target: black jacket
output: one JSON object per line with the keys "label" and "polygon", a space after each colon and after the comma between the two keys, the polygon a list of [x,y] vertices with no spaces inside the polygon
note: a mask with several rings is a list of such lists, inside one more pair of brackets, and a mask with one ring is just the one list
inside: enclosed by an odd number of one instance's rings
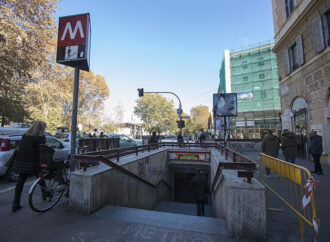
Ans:
{"label": "black jacket", "polygon": [[204,175],[200,174],[197,174],[192,178],[191,191],[193,193],[196,200],[197,201],[204,201],[206,200],[206,196],[208,192],[208,184],[207,179]]}
{"label": "black jacket", "polygon": [[263,138],[262,143],[262,152],[263,152],[267,155],[274,157],[277,157],[279,152],[279,139],[277,138],[272,134],[268,134]]}
{"label": "black jacket", "polygon": [[40,164],[39,145],[41,144],[45,144],[45,136],[31,136],[23,135],[22,139],[20,142],[17,154],[15,158],[15,161],[13,165],[12,170],[19,173],[29,174],[33,175],[38,173],[40,170]]}
{"label": "black jacket", "polygon": [[311,138],[309,146],[309,153],[314,154],[322,154],[323,152],[322,141],[322,137],[317,135],[315,135],[315,136]]}

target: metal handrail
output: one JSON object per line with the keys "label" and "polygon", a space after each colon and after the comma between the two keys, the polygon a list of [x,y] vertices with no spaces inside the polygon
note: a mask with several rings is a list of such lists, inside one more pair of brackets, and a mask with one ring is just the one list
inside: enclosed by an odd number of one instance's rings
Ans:
{"label": "metal handrail", "polygon": [[78,160],[84,160],[88,159],[89,156],[92,156],[101,155],[109,159],[116,158],[119,162],[119,158],[125,156],[135,153],[137,157],[139,153],[143,153],[145,151],[149,151],[161,148],[172,147],[172,148],[176,147],[181,148],[216,148],[217,143],[190,143],[170,142],[160,142],[162,143],[157,143],[145,145],[121,148],[117,148],[109,150],[90,152],[88,152],[84,154],[78,154],[74,156]]}
{"label": "metal handrail", "polygon": [[98,160],[123,173],[145,184],[151,187],[156,188],[160,183],[164,183],[171,191],[172,189],[172,188],[166,181],[162,179],[156,184],[154,184],[144,179],[130,171],[111,161],[102,156],[94,156],[94,159]]}
{"label": "metal handrail", "polygon": [[[172,148],[176,147],[181,148],[214,148],[220,151],[222,155],[225,153],[225,159],[231,158],[235,164],[227,165],[231,163],[219,163],[217,169],[212,185],[212,190],[213,190],[219,179],[222,169],[233,169],[239,171],[238,175],[247,178],[249,183],[251,183],[251,177],[253,177],[253,172],[256,168],[255,164],[258,163],[252,160],[221,144],[215,143],[207,143],[209,142],[201,143],[163,142],[159,143],[122,148],[118,148],[110,150],[91,152],[85,154],[81,154],[75,155],[76,159],[81,161],[81,167],[85,169],[90,165],[91,161],[95,161],[96,157],[101,157],[111,163],[108,164],[114,164],[118,167],[121,167],[108,159],[116,159],[119,163],[119,158],[125,156],[135,153],[137,157],[139,153],[142,153],[147,150],[149,152],[156,149],[169,147]],[[248,164],[252,164],[252,167]]]}
{"label": "metal handrail", "polygon": [[[228,155],[232,155],[232,159],[235,164],[234,165],[229,163],[219,162],[216,173],[213,180],[211,187],[211,191],[214,192],[214,189],[220,177],[221,173],[223,169],[240,170],[244,170],[244,172],[240,171],[238,173],[239,176],[243,177],[247,177],[248,181],[248,183],[251,183],[251,178],[253,177],[253,173],[257,168],[257,162],[250,159],[223,145],[217,143],[216,145],[216,149],[221,151],[222,156],[224,151],[225,153],[225,158],[228,159]],[[252,166],[249,165],[251,164]]]}

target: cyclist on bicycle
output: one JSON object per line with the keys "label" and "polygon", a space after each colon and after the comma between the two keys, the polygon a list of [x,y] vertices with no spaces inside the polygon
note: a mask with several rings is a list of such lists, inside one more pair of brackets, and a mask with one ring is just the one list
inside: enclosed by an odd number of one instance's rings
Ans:
{"label": "cyclist on bicycle", "polygon": [[41,121],[36,121],[32,126],[23,136],[20,142],[16,157],[13,166],[12,170],[19,173],[19,178],[16,185],[15,190],[15,195],[14,200],[12,206],[12,212],[15,212],[21,208],[20,201],[21,193],[25,183],[26,179],[29,175],[37,175],[40,170],[40,166],[39,145],[41,144],[45,144],[46,138],[45,140],[45,135],[46,123]]}

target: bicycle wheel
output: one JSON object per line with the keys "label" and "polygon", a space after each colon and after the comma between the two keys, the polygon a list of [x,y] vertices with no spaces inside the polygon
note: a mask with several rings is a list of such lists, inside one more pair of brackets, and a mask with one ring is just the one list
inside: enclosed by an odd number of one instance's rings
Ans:
{"label": "bicycle wheel", "polygon": [[57,179],[48,175],[47,176],[40,178],[37,179],[33,184],[30,189],[29,194],[29,204],[32,210],[36,211],[37,212],[44,212],[49,210],[57,204],[61,198],[63,194],[66,189],[66,185],[61,182]]}

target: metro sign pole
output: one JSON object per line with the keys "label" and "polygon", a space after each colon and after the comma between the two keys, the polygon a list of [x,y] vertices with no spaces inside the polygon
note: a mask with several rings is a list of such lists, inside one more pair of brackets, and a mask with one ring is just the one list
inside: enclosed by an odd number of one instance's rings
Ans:
{"label": "metro sign pole", "polygon": [[65,65],[70,66],[75,68],[73,97],[72,112],[71,143],[70,168],[71,172],[75,170],[75,161],[74,156],[76,152],[76,142],[77,120],[78,103],[79,85],[79,73],[80,69],[87,71],[89,71],[90,43],[91,34],[90,31],[90,17],[89,13],[62,17],[59,18],[58,36],[57,55],[56,62]]}

